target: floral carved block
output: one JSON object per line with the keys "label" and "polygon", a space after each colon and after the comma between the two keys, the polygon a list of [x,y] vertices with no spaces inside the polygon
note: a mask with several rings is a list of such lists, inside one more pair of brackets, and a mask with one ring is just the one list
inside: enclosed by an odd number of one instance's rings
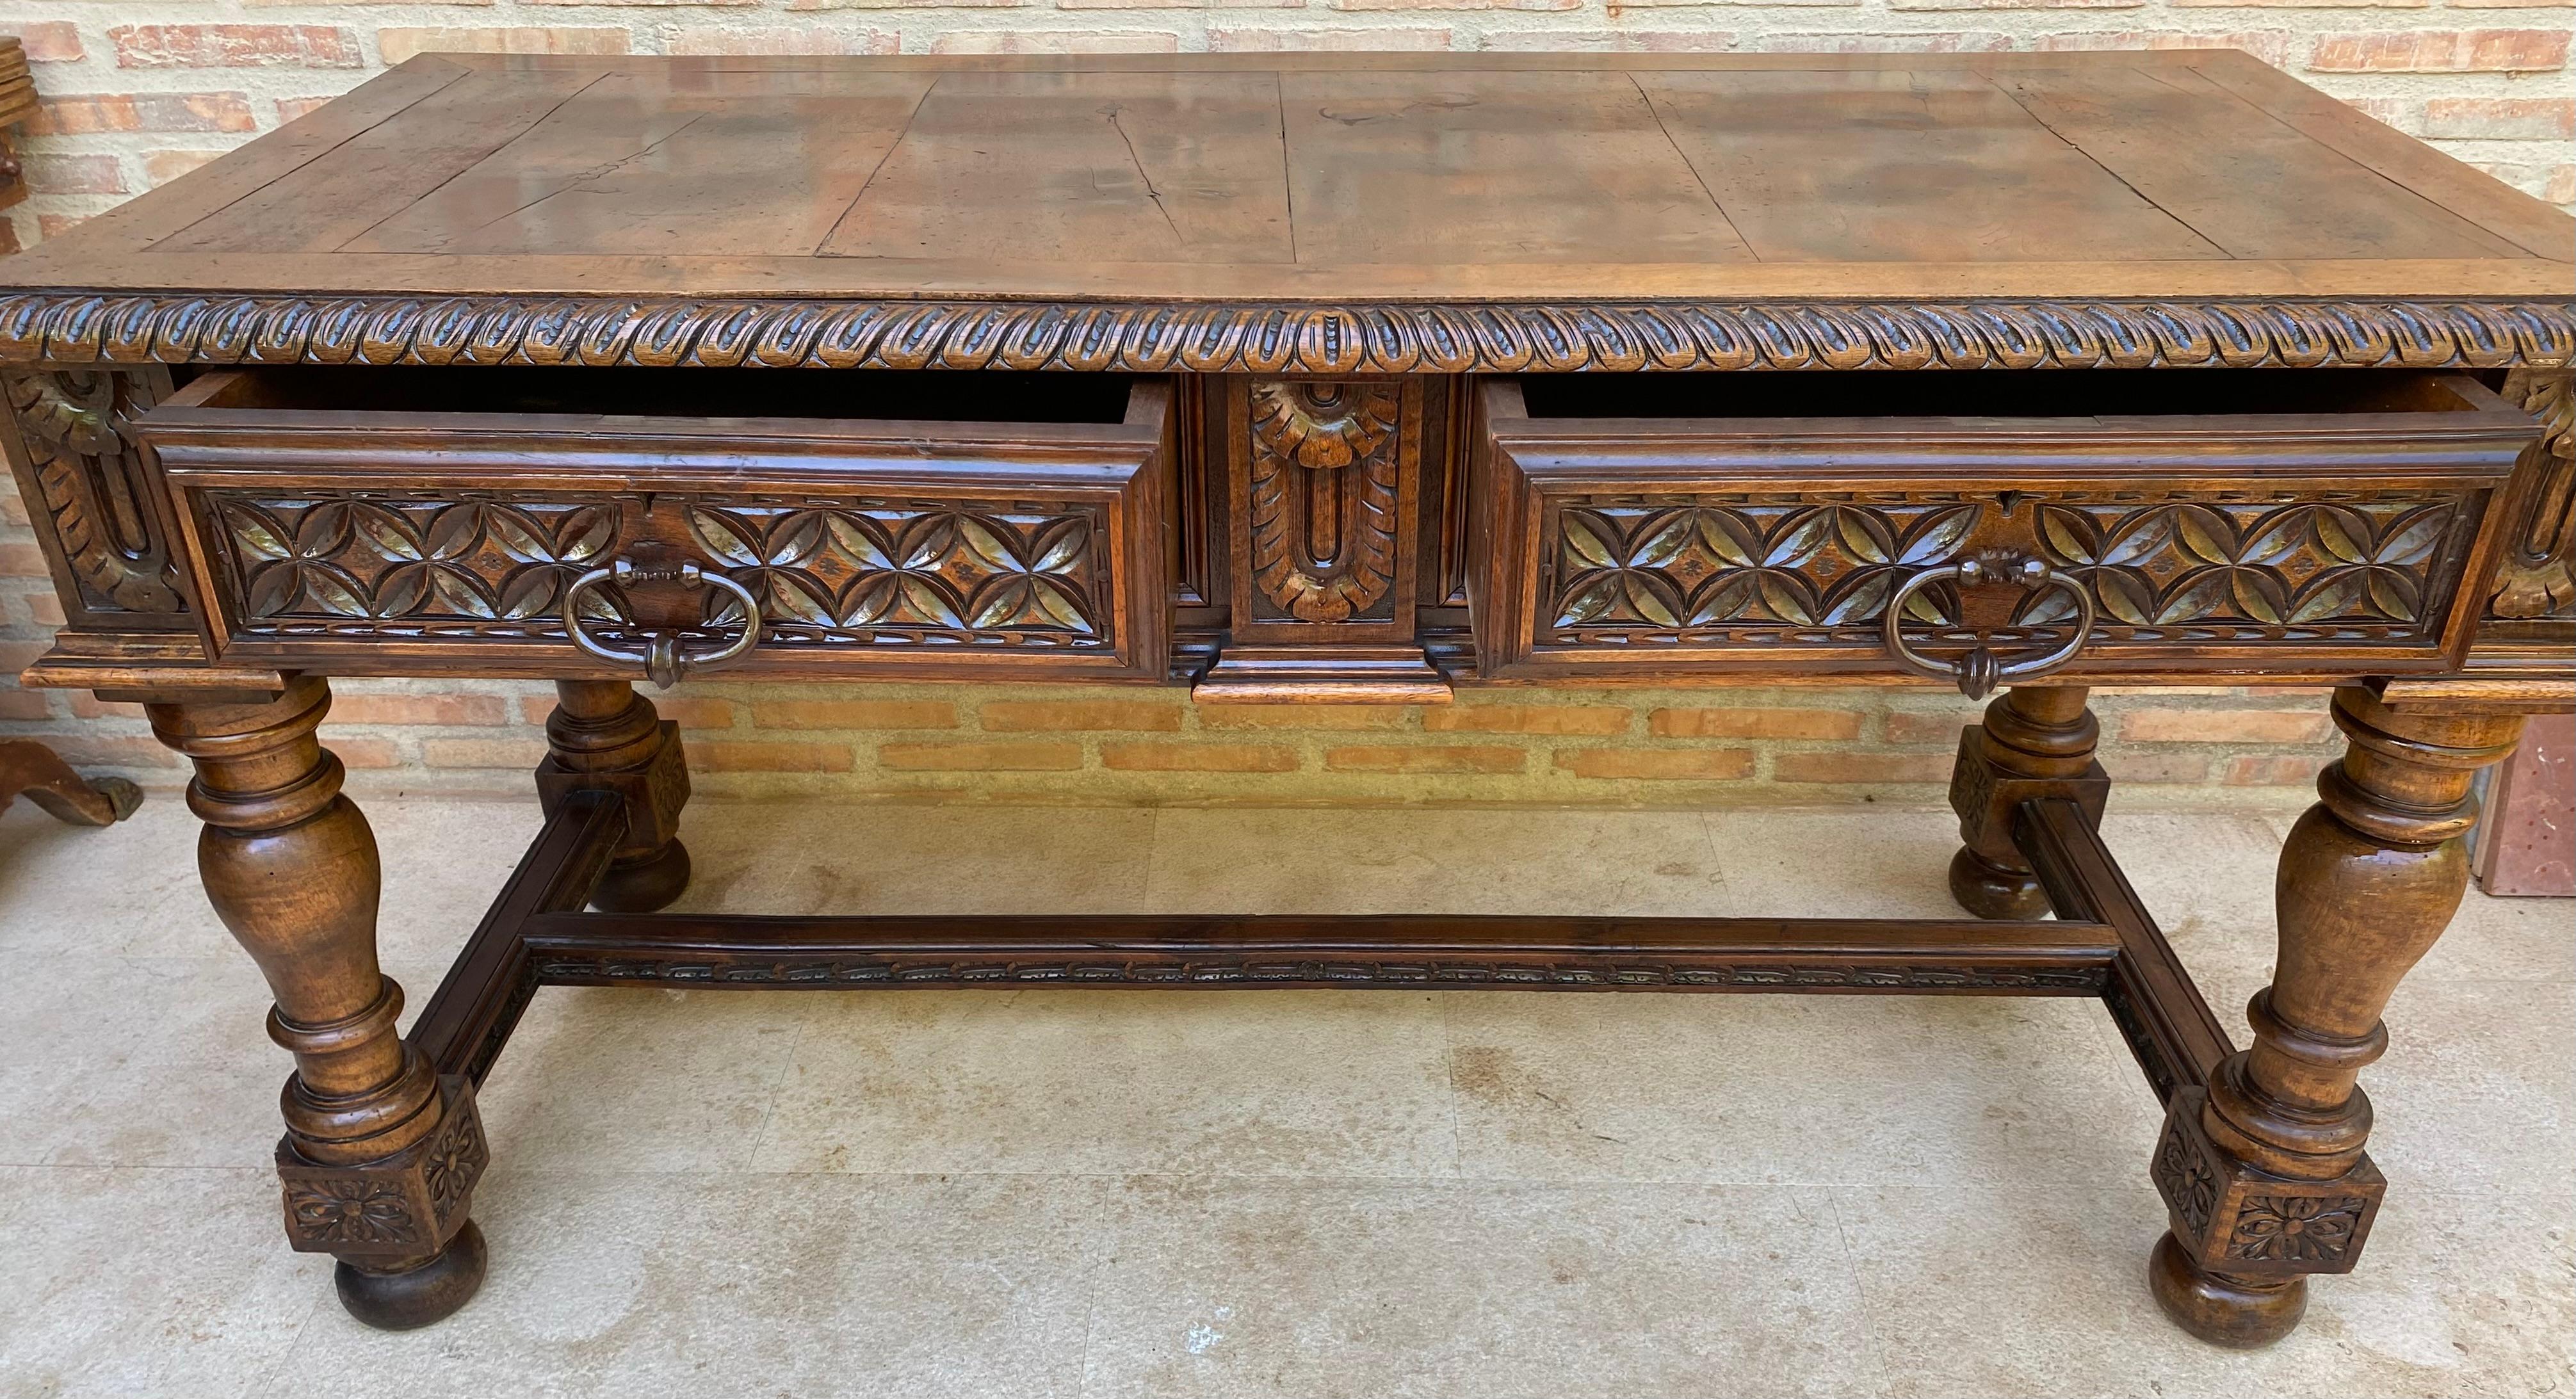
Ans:
{"label": "floral carved block", "polygon": [[305,1160],[283,1141],[277,1151],[285,1220],[291,1246],[299,1251],[327,1252],[343,1258],[410,1259],[436,1252],[462,1225],[469,1214],[472,1191],[491,1158],[469,1080],[445,1075],[440,1081],[443,1115],[437,1128],[425,1139],[385,1160],[353,1166],[322,1166]]}
{"label": "floral carved block", "polygon": [[2366,1158],[2342,1178],[2318,1181],[2278,1178],[2228,1158],[2209,1140],[2200,1120],[2206,1090],[2187,1087],[2174,1095],[2151,1169],[2153,1181],[2167,1204],[2173,1236],[2193,1260],[2209,1271],[2256,1277],[2351,1271],[2385,1192],[2385,1180]]}

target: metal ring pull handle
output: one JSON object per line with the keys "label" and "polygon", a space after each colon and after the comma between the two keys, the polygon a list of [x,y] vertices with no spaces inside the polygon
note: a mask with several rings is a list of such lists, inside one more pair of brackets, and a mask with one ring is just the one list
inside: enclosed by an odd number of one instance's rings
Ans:
{"label": "metal ring pull handle", "polygon": [[[1983,698],[2001,684],[2045,675],[2072,660],[2088,642],[2096,616],[2094,600],[2080,581],[2035,558],[2022,559],[2018,567],[1999,577],[1986,563],[1973,556],[1956,564],[1919,571],[1897,588],[1886,606],[1883,625],[1886,648],[1895,659],[1916,673],[1955,681],[1969,699]],[[2047,654],[2008,662],[2000,660],[1982,633],[1966,655],[1954,661],[1933,660],[1914,651],[1902,635],[1905,608],[1916,594],[1937,582],[1952,581],[1968,587],[1997,583],[2007,580],[2031,592],[2056,586],[2072,598],[2077,614],[2069,639]]]}
{"label": "metal ring pull handle", "polygon": [[[577,577],[565,592],[560,618],[574,644],[589,655],[616,663],[643,663],[647,675],[658,688],[669,689],[690,671],[707,669],[730,662],[749,652],[760,640],[761,616],[757,599],[751,591],[725,574],[702,571],[695,563],[681,563],[675,568],[644,568],[621,556],[606,567],[591,570]],[[675,581],[690,586],[711,586],[732,595],[742,606],[744,619],[741,633],[723,647],[695,654],[683,650],[678,634],[658,631],[645,634],[645,651],[620,650],[603,644],[585,632],[578,613],[583,595],[590,589],[612,580],[621,585]]]}

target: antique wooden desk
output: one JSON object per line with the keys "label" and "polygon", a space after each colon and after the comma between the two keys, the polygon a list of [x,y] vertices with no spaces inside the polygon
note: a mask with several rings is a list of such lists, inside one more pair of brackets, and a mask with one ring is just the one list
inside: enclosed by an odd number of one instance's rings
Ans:
{"label": "antique wooden desk", "polygon": [[[550,985],[1493,987],[2099,996],[2170,1112],[2161,1142],[2138,1144],[2171,1211],[2148,1276],[2175,1319],[2208,1340],[2258,1344],[2296,1324],[2308,1275],[2351,1268],[2383,1196],[2356,1074],[2383,1050],[2380,1010],[2461,897],[2472,775],[2510,749],[2522,714],[2568,703],[2575,222],[2234,53],[1998,57],[1131,57],[1046,61],[426,57],[5,267],[6,438],[70,620],[28,681],[144,701],[163,740],[195,761],[204,887],[275,989],[271,1034],[296,1057],[277,1157],[293,1246],[337,1254],[343,1301],[378,1326],[432,1322],[466,1301],[486,1263],[469,1196],[490,1155],[472,1100],[532,994]],[[1952,890],[1984,922],[1554,918],[747,918],[657,914],[686,884],[681,744],[631,682],[721,665],[757,678],[1055,679],[1191,686],[1198,701],[1441,700],[1463,684],[1891,683],[2006,690],[1962,736]],[[2237,1050],[2093,833],[2106,793],[2086,684],[2329,683],[2349,748],[2281,855],[2278,970]],[[561,693],[536,785],[549,822],[407,1037],[374,951],[377,852],[317,735],[331,675],[551,677]]]}

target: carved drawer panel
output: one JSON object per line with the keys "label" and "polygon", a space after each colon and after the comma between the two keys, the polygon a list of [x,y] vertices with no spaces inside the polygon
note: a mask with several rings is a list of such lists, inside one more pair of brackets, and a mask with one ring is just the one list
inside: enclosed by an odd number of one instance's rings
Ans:
{"label": "carved drawer panel", "polygon": [[330,669],[420,671],[450,661],[487,674],[575,675],[615,669],[577,650],[561,618],[568,587],[621,558],[639,570],[580,593],[583,631],[613,649],[636,650],[655,632],[702,651],[741,631],[744,607],[729,591],[670,576],[683,563],[738,584],[759,607],[759,641],[737,668],[779,674],[1161,678],[1171,642],[1164,534],[1168,384],[1110,378],[823,376],[797,384],[612,371],[439,371],[404,382],[374,370],[365,377],[222,373],[192,382],[139,424],[170,483],[209,609],[210,642],[230,657]]}
{"label": "carved drawer panel", "polygon": [[[2466,651],[2498,549],[2506,481],[2537,425],[2466,376],[2267,373],[2257,375],[1918,375],[1901,384],[1876,376],[1692,376],[1692,380],[1496,380],[1480,385],[1475,508],[1480,545],[1473,600],[1482,671],[1491,678],[1684,676],[1722,670],[1892,675],[1889,601],[1906,594],[1901,628],[1925,652],[1960,651],[1980,637],[2035,653],[2071,644],[2086,602],[2093,620],[2063,675],[2225,674],[2257,665],[2276,678],[2443,670]],[[2024,569],[2052,584],[2015,593],[2007,614],[1973,622],[1976,603],[1947,578],[1967,560]]]}

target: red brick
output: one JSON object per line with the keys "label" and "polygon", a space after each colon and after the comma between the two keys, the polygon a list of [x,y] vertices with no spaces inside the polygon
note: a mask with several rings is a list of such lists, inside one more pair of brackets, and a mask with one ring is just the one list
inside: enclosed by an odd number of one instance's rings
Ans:
{"label": "red brick", "polygon": [[1325,767],[1331,771],[1432,774],[1476,773],[1481,774],[1518,773],[1525,769],[1526,753],[1518,747],[1441,746],[1437,747],[1355,746],[1328,749],[1324,756]]}
{"label": "red brick", "polygon": [[2208,781],[2210,774],[2210,758],[2189,752],[2160,751],[2143,753],[2124,749],[2111,749],[2099,754],[2099,760],[2115,784],[2128,783],[2171,785],[2201,785]]}
{"label": "red brick", "polygon": [[2319,35],[2306,66],[2318,72],[2360,72],[2553,71],[2565,67],[2571,35],[2566,29],[2485,29],[2461,31],[2408,30]]}
{"label": "red brick", "polygon": [[2325,761],[2313,756],[2269,755],[2242,755],[2231,760],[2226,766],[2221,781],[2230,786],[2307,787],[2314,784]]}
{"label": "red brick", "polygon": [[1028,4],[1031,0],[789,0],[787,8],[791,10],[976,8],[1012,8]]}
{"label": "red brick", "polygon": [[1017,742],[927,742],[884,744],[876,749],[879,766],[897,770],[946,771],[1061,771],[1081,768],[1083,752],[1078,744],[1067,742],[1023,741]]}
{"label": "red brick", "polygon": [[0,720],[25,721],[42,720],[50,717],[50,705],[45,693],[11,688],[0,688]]}
{"label": "red brick", "polygon": [[255,24],[118,25],[107,32],[121,68],[275,67],[354,68],[364,65],[364,55],[354,31],[325,25]]}
{"label": "red brick", "polygon": [[1487,51],[1586,52],[1722,52],[1734,47],[1737,35],[1726,31],[1565,30],[1551,28],[1488,34],[1480,44]]}
{"label": "red brick", "polygon": [[420,27],[394,26],[377,30],[379,50],[385,63],[395,65],[423,52],[474,52],[487,53],[623,55],[631,50],[631,32],[625,28],[532,26],[496,27]]}
{"label": "red brick", "polygon": [[2545,98],[2452,97],[2431,99],[2425,103],[2422,135],[2438,139],[2576,140],[2576,98]]}
{"label": "red brick", "polygon": [[227,152],[220,150],[156,150],[143,153],[141,161],[148,186],[157,188],[218,159]]}
{"label": "red brick", "polygon": [[1942,33],[1860,34],[1832,33],[1794,33],[1762,34],[1749,47],[1760,51],[1798,53],[1957,52],[2000,52],[2012,49],[2016,42],[2008,33],[1955,31]]}
{"label": "red brick", "polygon": [[2258,743],[2269,744],[2307,743],[2324,740],[2332,731],[2332,721],[2326,713],[2302,710],[2226,710],[2142,709],[2127,714],[2121,723],[2120,738],[2130,742]]}
{"label": "red brick", "polygon": [[990,732],[1132,731],[1171,732],[1181,729],[1184,708],[1176,702],[1139,701],[985,701],[980,710],[981,727]]}
{"label": "red brick", "polygon": [[327,742],[326,747],[339,757],[346,769],[379,770],[398,768],[404,764],[397,745],[389,739],[354,737],[334,737]]}
{"label": "red brick", "polygon": [[815,25],[734,30],[688,29],[671,34],[665,52],[687,56],[848,54],[890,54],[900,51],[899,34],[879,29]]}
{"label": "red brick", "polygon": [[67,763],[77,768],[106,767],[146,768],[165,768],[179,766],[182,759],[153,738],[146,736],[113,736],[82,733],[48,736],[44,741]]}
{"label": "red brick", "polygon": [[1177,33],[1158,31],[1045,31],[1010,29],[958,31],[940,35],[931,42],[931,52],[947,54],[1083,53],[1175,52],[1181,44]]}
{"label": "red brick", "polygon": [[1211,703],[1198,706],[1199,726],[1203,729],[1292,729],[1341,731],[1402,729],[1411,710],[1406,706],[1347,704],[1269,704]]}
{"label": "red brick", "polygon": [[38,215],[37,221],[40,237],[47,239],[59,237],[77,227],[90,216],[83,214],[68,214],[44,213]]}
{"label": "red brick", "polygon": [[1584,778],[1672,780],[1735,780],[1748,777],[1754,772],[1755,754],[1745,749],[1685,749],[1681,750],[1583,749],[1556,753],[1555,766]]}
{"label": "red brick", "polygon": [[540,738],[520,739],[427,739],[421,745],[423,760],[428,766],[440,768],[492,768],[531,771],[546,755],[546,746]]}
{"label": "red brick", "polygon": [[[118,157],[108,154],[30,154],[22,158],[28,189],[42,193],[104,194],[128,192]],[[49,228],[45,236],[53,236]]]}
{"label": "red brick", "polygon": [[[1582,0],[1325,0],[1332,9],[1348,11],[1455,10],[1564,11],[1579,8]],[[1805,4],[1856,5],[1860,0],[1766,0],[1773,5]],[[1661,4],[1664,0],[1619,0],[1624,9]],[[1699,0],[1683,0],[1683,3],[1699,3]]]}
{"label": "red brick", "polygon": [[12,541],[0,544],[0,577],[43,579],[50,577],[41,547],[31,542]]}
{"label": "red brick", "polygon": [[252,132],[258,127],[246,93],[234,92],[128,94],[71,94],[43,98],[37,117],[26,123],[30,135],[76,135],[106,132]]}
{"label": "red brick", "polygon": [[1977,720],[1974,710],[1937,714],[1894,710],[1885,716],[1883,731],[1886,741],[1893,743],[1936,743],[1956,745],[1963,727]]}
{"label": "red brick", "polygon": [[1162,743],[1105,743],[1101,750],[1103,765],[1116,770],[1172,772],[1245,772],[1274,773],[1295,771],[1301,763],[1295,749],[1275,745]]}
{"label": "red brick", "polygon": [[[2143,7],[2147,0],[1890,0],[1890,8],[1899,11],[1925,11],[2060,9],[2130,9]],[[2366,3],[2368,0],[2348,0],[2349,3]],[[2190,3],[2190,0],[2175,0],[2175,3]]]}
{"label": "red brick", "polygon": [[2232,49],[2248,53],[2277,68],[2287,64],[2294,35],[2285,30],[2216,32],[2128,31],[2063,33],[2044,37],[2033,47],[2055,51],[2086,51],[2128,49]]}
{"label": "red brick", "polygon": [[2576,164],[2566,163],[2551,164],[2471,162],[2480,170],[2547,202],[2561,204],[2576,202]]}
{"label": "red brick", "polygon": [[494,726],[509,723],[508,709],[500,696],[465,694],[339,693],[333,694],[329,720],[334,723],[428,726]]}
{"label": "red brick", "polygon": [[1779,753],[1772,766],[1776,780],[1786,783],[1881,784],[1948,783],[1954,761],[1950,755],[1833,751]]}
{"label": "red brick", "polygon": [[1452,31],[1445,28],[1372,28],[1360,30],[1315,31],[1262,28],[1212,28],[1207,31],[1208,50],[1215,52],[1442,51],[1451,48]]}
{"label": "red brick", "polygon": [[12,21],[0,27],[0,33],[11,34],[20,38],[25,57],[31,63],[77,62],[86,56],[77,24],[67,21]]}
{"label": "red brick", "polygon": [[275,99],[275,107],[278,119],[281,124],[294,121],[320,108],[335,98],[328,96],[309,96],[305,97],[283,97]]}
{"label": "red brick", "polygon": [[750,705],[754,726],[812,729],[952,729],[958,724],[954,703],[949,701],[843,700],[758,701]]}
{"label": "red brick", "polygon": [[852,770],[856,764],[850,747],[844,744],[748,741],[707,741],[688,744],[687,753],[692,768],[703,771],[843,772]]}
{"label": "red brick", "polygon": [[1429,732],[1469,732],[1547,735],[1616,735],[1628,732],[1631,711],[1621,706],[1562,705],[1455,704],[1427,707],[1423,710],[1423,728]]}
{"label": "red brick", "polygon": [[1692,708],[1688,709],[1658,709],[1649,716],[1649,731],[1658,737],[1678,737],[1846,740],[1859,737],[1862,716],[1856,712],[1805,708]]}

